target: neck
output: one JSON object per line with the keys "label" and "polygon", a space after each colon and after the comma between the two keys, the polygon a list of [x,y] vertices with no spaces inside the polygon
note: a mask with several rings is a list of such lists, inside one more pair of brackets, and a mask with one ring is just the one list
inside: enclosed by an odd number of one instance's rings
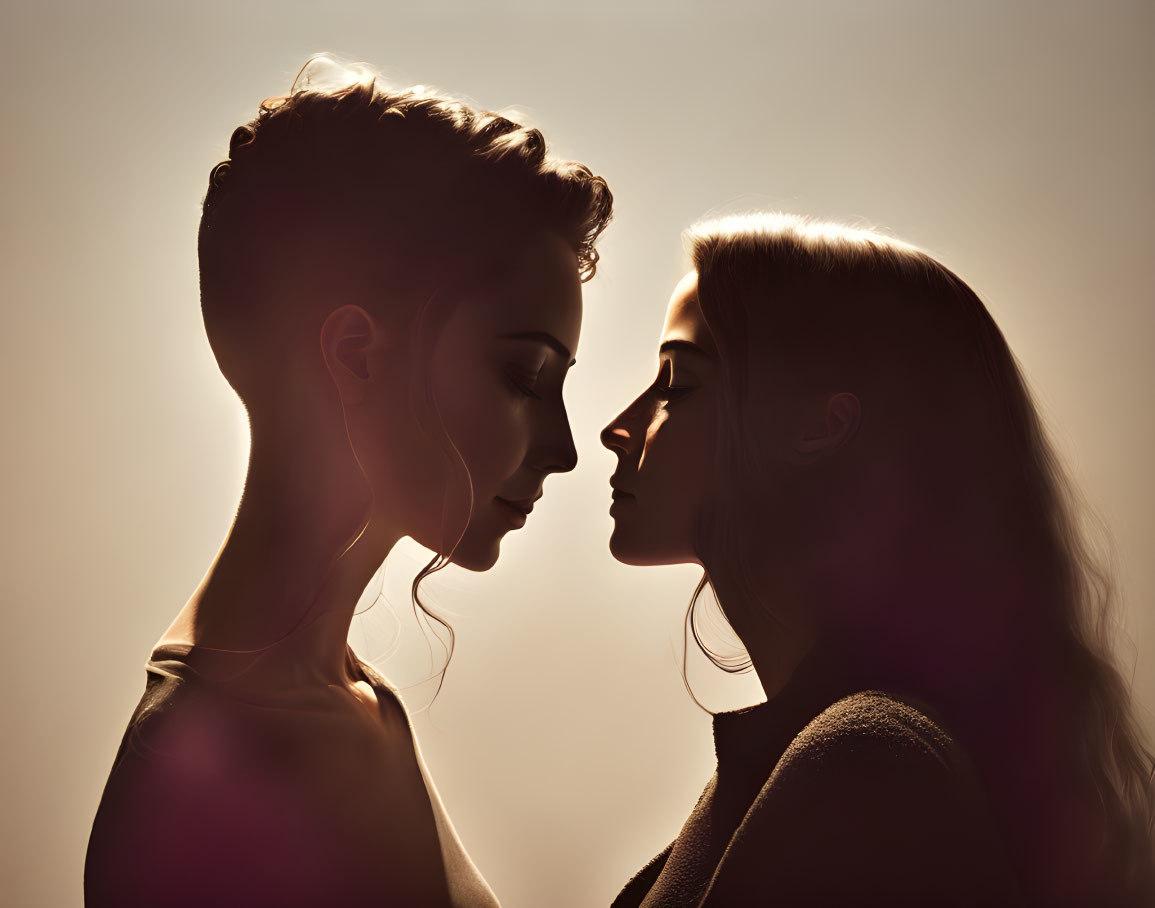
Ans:
{"label": "neck", "polygon": [[348,451],[327,451],[318,440],[323,434],[286,441],[284,434],[262,432],[254,425],[248,474],[239,510],[221,549],[202,582],[161,641],[193,644],[209,669],[224,678],[242,674],[275,683],[278,687],[352,682],[347,667],[347,638],[355,606],[369,580],[401,534],[365,526],[370,509],[366,484]]}
{"label": "neck", "polygon": [[[768,699],[773,699],[791,678],[798,666],[816,644],[815,634],[805,623],[797,619],[801,611],[791,597],[775,596],[768,602],[777,612],[772,615],[763,603],[757,600],[759,596],[766,596],[768,585],[755,580],[751,588],[745,588],[724,573],[716,575],[707,568],[715,593],[724,612],[749,655],[755,672]],[[780,608],[775,599],[783,600]]]}

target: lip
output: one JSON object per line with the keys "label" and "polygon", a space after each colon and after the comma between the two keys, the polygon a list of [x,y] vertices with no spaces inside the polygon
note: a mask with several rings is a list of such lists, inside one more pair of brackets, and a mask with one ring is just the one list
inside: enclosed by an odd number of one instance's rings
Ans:
{"label": "lip", "polygon": [[495,496],[497,500],[509,505],[525,514],[530,513],[533,509],[535,502],[542,497],[543,492],[538,492],[537,494],[519,499],[511,499],[500,496]]}
{"label": "lip", "polygon": [[623,488],[615,478],[611,478],[609,483],[614,492],[613,494],[615,498],[626,496],[631,497],[635,497],[634,495]]}
{"label": "lip", "polygon": [[612,502],[609,508],[609,513],[612,515],[618,512],[625,506],[627,506],[635,502],[634,496],[626,494],[622,494],[615,492],[613,496]]}
{"label": "lip", "polygon": [[608,513],[613,514],[625,504],[636,501],[635,496],[621,488],[615,480],[611,479],[610,484],[613,490],[611,497],[612,501]]}
{"label": "lip", "polygon": [[499,505],[509,521],[515,528],[519,528],[525,524],[528,514],[532,511],[535,498],[529,498],[512,501],[495,495],[495,500]]}

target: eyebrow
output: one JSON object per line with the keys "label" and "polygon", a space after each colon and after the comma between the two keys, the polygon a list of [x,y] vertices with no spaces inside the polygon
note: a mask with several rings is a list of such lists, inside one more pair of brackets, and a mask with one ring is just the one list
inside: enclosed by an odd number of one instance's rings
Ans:
{"label": "eyebrow", "polygon": [[565,359],[569,360],[569,367],[575,365],[576,361],[567,347],[551,334],[541,331],[525,331],[504,334],[499,337],[503,339],[516,340],[524,340],[544,344],[552,349]]}
{"label": "eyebrow", "polygon": [[711,354],[699,346],[687,340],[671,339],[662,343],[659,349],[659,354],[670,351],[677,350],[682,350],[700,355],[708,358],[712,358]]}

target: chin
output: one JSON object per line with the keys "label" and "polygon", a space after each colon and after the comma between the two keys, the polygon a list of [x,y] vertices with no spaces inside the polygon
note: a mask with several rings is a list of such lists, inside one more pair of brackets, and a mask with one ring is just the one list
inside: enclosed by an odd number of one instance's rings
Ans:
{"label": "chin", "polygon": [[616,529],[609,540],[609,549],[614,558],[624,564],[635,566],[652,566],[688,563],[700,563],[697,558],[690,554],[649,544],[645,544],[627,538]]}
{"label": "chin", "polygon": [[500,540],[495,540],[489,545],[478,546],[469,544],[469,540],[463,540],[450,559],[451,563],[468,570],[475,572],[483,572],[488,570],[496,564],[500,554]]}

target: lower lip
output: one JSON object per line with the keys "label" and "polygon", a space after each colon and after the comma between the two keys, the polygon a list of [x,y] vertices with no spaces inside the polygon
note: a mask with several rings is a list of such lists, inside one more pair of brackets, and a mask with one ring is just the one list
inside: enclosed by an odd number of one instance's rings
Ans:
{"label": "lower lip", "polygon": [[636,499],[634,496],[623,492],[615,491],[612,496],[612,503],[610,507],[610,513],[614,512],[615,508],[618,508],[624,504],[632,502]]}
{"label": "lower lip", "polygon": [[496,501],[508,520],[515,528],[519,528],[523,526],[527,519],[527,514],[502,499],[497,498]]}

